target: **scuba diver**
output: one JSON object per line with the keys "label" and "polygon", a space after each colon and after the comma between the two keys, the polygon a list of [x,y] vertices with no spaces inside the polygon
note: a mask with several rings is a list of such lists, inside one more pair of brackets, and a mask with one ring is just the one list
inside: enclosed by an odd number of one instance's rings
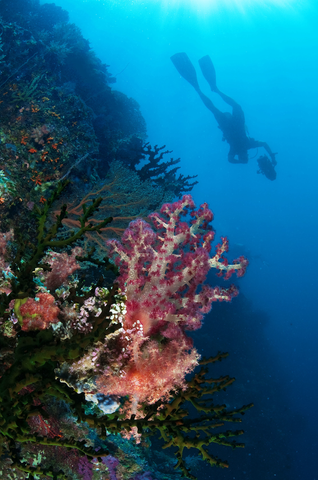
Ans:
{"label": "scuba diver", "polygon": [[[270,159],[266,156],[268,162],[259,162],[260,173],[262,173],[271,180],[277,177],[274,168],[277,163],[275,157],[276,154],[272,152],[268,144],[265,142],[258,141],[248,136],[246,132],[244,112],[238,103],[231,98],[220,91],[216,84],[216,73],[211,58],[207,55],[203,57],[198,61],[203,74],[213,92],[217,93],[226,103],[232,107],[232,113],[226,112],[221,112],[201,90],[199,86],[195,69],[186,53],[182,52],[172,56],[171,60],[181,76],[187,80],[192,85],[199,95],[204,104],[213,114],[223,135],[223,141],[227,141],[230,146],[228,157],[229,162],[238,164],[239,163],[248,163],[248,150],[259,147],[263,147],[269,155]],[[263,172],[262,166],[267,166]]]}

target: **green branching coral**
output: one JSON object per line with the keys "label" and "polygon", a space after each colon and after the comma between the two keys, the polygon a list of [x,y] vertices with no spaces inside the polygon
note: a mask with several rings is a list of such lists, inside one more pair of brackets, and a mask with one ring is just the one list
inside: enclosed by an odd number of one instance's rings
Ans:
{"label": "green branching coral", "polygon": [[[17,444],[57,445],[64,448],[76,449],[84,455],[96,457],[96,453],[74,440],[54,440],[40,437],[31,430],[30,421],[34,416],[48,417],[44,407],[48,397],[57,398],[72,406],[79,422],[83,420],[85,416],[82,404],[85,395],[76,393],[66,385],[55,379],[55,369],[60,363],[73,361],[81,356],[89,345],[100,341],[117,330],[121,325],[111,324],[110,309],[115,300],[117,289],[115,284],[103,297],[102,307],[98,310],[98,316],[88,319],[93,323],[90,333],[75,333],[72,338],[62,341],[54,333],[52,329],[41,331],[22,331],[18,328],[19,335],[13,335],[9,338],[5,336],[0,336],[0,346],[1,356],[6,364],[0,379],[0,444],[3,456],[9,455],[14,466],[27,473],[54,476],[52,472],[42,470],[38,467],[34,469],[24,466],[19,458]],[[95,231],[111,221],[111,217],[93,226],[88,220],[98,208],[101,199],[96,199],[88,208],[84,207],[80,222],[81,228],[76,232],[72,232],[68,238],[61,240],[55,240],[63,218],[67,215],[66,208],[62,208],[53,225],[47,229],[45,225],[50,207],[66,184],[61,184],[38,214],[38,227],[37,244],[32,246],[30,253],[20,237],[18,237],[19,247],[11,267],[11,293],[1,293],[1,315],[3,319],[8,319],[10,302],[15,301],[15,311],[18,311],[22,300],[27,296],[35,295],[34,272],[36,268],[50,269],[49,265],[40,263],[47,248],[64,247],[73,243],[87,231]],[[96,286],[80,291],[74,286],[68,292],[70,301],[82,304],[92,293]],[[55,478],[66,478],[63,474]],[[106,260],[103,266],[107,268]]]}
{"label": "green branching coral", "polygon": [[[158,402],[152,405],[144,405],[144,417],[136,419],[134,415],[129,420],[121,420],[115,415],[113,422],[102,423],[107,430],[114,433],[120,425],[123,430],[135,427],[143,437],[160,433],[160,437],[163,441],[163,450],[173,446],[177,449],[175,455],[178,460],[175,468],[180,468],[186,477],[195,480],[196,478],[186,465],[183,455],[185,449],[195,449],[202,459],[212,466],[227,468],[228,463],[217,458],[210,452],[208,447],[213,443],[233,448],[241,448],[245,445],[229,439],[244,434],[243,430],[222,430],[225,423],[241,423],[241,416],[254,404],[249,404],[234,410],[228,410],[225,405],[215,405],[212,396],[216,393],[224,390],[236,380],[227,376],[216,378],[206,378],[208,371],[207,365],[217,362],[228,356],[228,353],[219,353],[214,357],[200,361],[201,368],[199,372],[194,375],[192,379],[187,381],[185,390],[177,392],[170,403]],[[188,401],[200,415],[193,418],[185,407]]]}

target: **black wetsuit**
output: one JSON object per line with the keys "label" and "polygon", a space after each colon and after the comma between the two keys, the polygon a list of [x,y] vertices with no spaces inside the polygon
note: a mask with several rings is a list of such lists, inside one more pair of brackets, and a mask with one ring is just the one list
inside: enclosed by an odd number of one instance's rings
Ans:
{"label": "black wetsuit", "polygon": [[275,156],[266,142],[261,142],[247,136],[245,125],[245,118],[244,113],[239,104],[229,97],[221,92],[217,89],[213,90],[220,95],[222,99],[232,107],[232,113],[222,112],[218,109],[206,95],[204,95],[200,89],[196,89],[205,106],[212,112],[223,134],[223,138],[230,146],[228,157],[229,162],[234,163],[248,163],[248,150],[255,148],[262,147],[266,150],[275,165],[276,163]]}

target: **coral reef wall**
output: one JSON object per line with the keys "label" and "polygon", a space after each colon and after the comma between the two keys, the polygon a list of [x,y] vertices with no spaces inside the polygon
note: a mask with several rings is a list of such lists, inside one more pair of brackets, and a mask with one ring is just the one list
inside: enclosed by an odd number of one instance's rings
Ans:
{"label": "coral reef wall", "polygon": [[[225,237],[213,251],[212,213],[206,203],[197,209],[189,193],[196,182],[178,173],[180,159],[164,159],[171,151],[146,143],[146,126],[137,102],[114,89],[115,79],[93,52],[77,27],[69,22],[67,12],[53,4],[40,4],[38,0],[2,0],[0,7],[0,376],[0,476],[7,479],[156,480],[174,478],[195,478],[185,452],[191,448],[211,466],[227,467],[227,463],[213,454],[213,444],[236,448],[244,445],[231,438],[244,434],[242,430],[225,429],[226,422],[239,423],[242,415],[251,405],[229,409],[212,401],[213,395],[234,383],[231,377],[209,378],[209,367],[227,356],[220,352],[208,359],[201,359],[187,332],[200,328],[204,317],[214,301],[231,301],[238,293],[236,285],[212,288],[205,283],[208,270],[213,269],[226,280],[235,272],[239,278],[245,271],[248,261],[242,256],[230,263],[226,258],[229,243]],[[150,450],[152,436],[160,437],[163,447],[173,453],[160,457]],[[196,415],[189,414],[188,404],[195,408]]]}

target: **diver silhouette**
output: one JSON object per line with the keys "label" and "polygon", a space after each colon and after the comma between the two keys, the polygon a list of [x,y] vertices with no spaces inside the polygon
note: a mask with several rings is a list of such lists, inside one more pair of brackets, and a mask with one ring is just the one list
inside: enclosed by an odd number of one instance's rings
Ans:
{"label": "diver silhouette", "polygon": [[[200,68],[212,91],[218,94],[226,103],[232,107],[232,113],[226,112],[221,112],[201,90],[199,86],[195,69],[186,53],[183,52],[175,54],[170,58],[181,76],[187,80],[192,85],[199,95],[204,104],[213,114],[223,135],[223,140],[227,142],[230,146],[228,157],[228,161],[232,163],[248,163],[248,150],[260,147],[263,147],[271,158],[270,167],[268,163],[266,172],[262,172],[268,177],[266,173],[277,164],[275,157],[276,154],[272,152],[269,146],[266,142],[258,141],[248,136],[246,132],[244,112],[239,104],[227,95],[221,92],[216,85],[216,76],[214,67],[210,57],[206,55],[199,60]],[[269,176],[275,175],[271,171]]]}

